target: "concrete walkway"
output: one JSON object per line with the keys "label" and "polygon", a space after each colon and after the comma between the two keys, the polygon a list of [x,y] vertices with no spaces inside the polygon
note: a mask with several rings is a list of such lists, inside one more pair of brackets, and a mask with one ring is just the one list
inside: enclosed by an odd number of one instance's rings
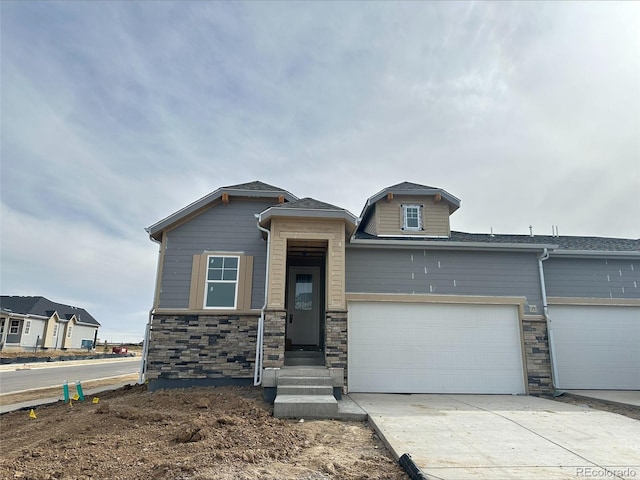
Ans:
{"label": "concrete walkway", "polygon": [[367,412],[371,422],[397,458],[407,452],[429,478],[453,480],[480,479],[562,479],[593,478],[640,479],[640,422],[620,415],[528,396],[350,394],[351,398]]}

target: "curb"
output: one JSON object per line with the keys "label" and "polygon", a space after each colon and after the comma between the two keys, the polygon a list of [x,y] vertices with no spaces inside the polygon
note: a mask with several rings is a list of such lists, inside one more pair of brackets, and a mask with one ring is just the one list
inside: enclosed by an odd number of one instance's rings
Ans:
{"label": "curb", "polygon": [[135,354],[131,353],[125,354],[116,354],[112,353],[110,354],[69,355],[63,356],[35,357],[31,356],[17,357],[0,358],[0,365],[24,364],[33,363],[60,362],[79,360],[107,359],[131,357],[135,357]]}

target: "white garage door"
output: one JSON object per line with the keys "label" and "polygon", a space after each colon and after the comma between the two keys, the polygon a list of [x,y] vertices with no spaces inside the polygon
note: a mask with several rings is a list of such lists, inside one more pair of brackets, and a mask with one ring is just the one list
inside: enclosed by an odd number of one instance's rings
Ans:
{"label": "white garage door", "polygon": [[465,393],[520,394],[525,392],[517,307],[505,305],[470,305],[364,302],[350,302],[348,318],[348,391],[357,392],[401,393]]}
{"label": "white garage door", "polygon": [[549,308],[550,320],[550,339],[554,356],[556,387],[566,389],[640,389],[640,307],[604,306],[586,306],[554,305]]}

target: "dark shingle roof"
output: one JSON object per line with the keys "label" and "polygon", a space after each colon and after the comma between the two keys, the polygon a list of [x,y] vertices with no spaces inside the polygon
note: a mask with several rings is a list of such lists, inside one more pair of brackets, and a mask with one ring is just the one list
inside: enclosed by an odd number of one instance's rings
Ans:
{"label": "dark shingle roof", "polygon": [[224,189],[249,190],[250,191],[280,191],[285,192],[285,190],[281,188],[277,187],[258,181],[254,181],[250,182],[241,184],[222,187]]}
{"label": "dark shingle roof", "polygon": [[553,236],[505,235],[473,234],[462,232],[452,232],[451,240],[456,241],[484,242],[495,243],[517,243],[540,244],[549,244],[558,245],[560,250],[608,251],[640,251],[640,240],[602,237],[558,236]]}
{"label": "dark shingle roof", "polygon": [[336,210],[346,210],[340,207],[316,200],[310,197],[306,197],[298,200],[279,205],[279,208],[285,208],[294,209],[296,208],[305,209]]}
{"label": "dark shingle roof", "polygon": [[88,313],[85,309],[53,302],[42,296],[10,296],[2,295],[0,298],[0,309],[12,313],[37,315],[42,316],[49,317],[56,311],[60,318],[68,320],[74,315],[79,322],[87,324],[100,325],[100,323]]}
{"label": "dark shingle roof", "polygon": [[521,235],[481,234],[452,231],[450,238],[399,237],[377,237],[358,230],[355,236],[356,239],[397,240],[440,242],[444,244],[452,242],[498,244],[558,245],[557,252],[566,251],[588,251],[619,252],[640,252],[640,240],[602,237],[554,236],[535,235],[537,236]]}
{"label": "dark shingle roof", "polygon": [[405,181],[395,185],[388,187],[387,186],[387,190],[412,190],[433,189],[437,189],[434,187],[428,186]]}

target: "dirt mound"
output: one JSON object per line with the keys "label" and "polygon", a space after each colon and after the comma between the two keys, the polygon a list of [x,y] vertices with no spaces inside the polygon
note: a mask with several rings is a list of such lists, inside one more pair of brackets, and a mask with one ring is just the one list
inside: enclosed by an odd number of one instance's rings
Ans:
{"label": "dirt mound", "polygon": [[229,387],[167,390],[150,393],[143,385],[101,394],[98,403],[76,402],[71,406],[61,402],[35,410],[37,419],[29,418],[29,411],[20,411],[0,416],[1,440],[0,478],[84,480],[93,479],[154,479],[158,480],[251,479],[259,478],[290,479],[390,479],[407,477],[366,425],[356,422],[279,420],[272,417],[270,407],[261,401],[259,389]]}

